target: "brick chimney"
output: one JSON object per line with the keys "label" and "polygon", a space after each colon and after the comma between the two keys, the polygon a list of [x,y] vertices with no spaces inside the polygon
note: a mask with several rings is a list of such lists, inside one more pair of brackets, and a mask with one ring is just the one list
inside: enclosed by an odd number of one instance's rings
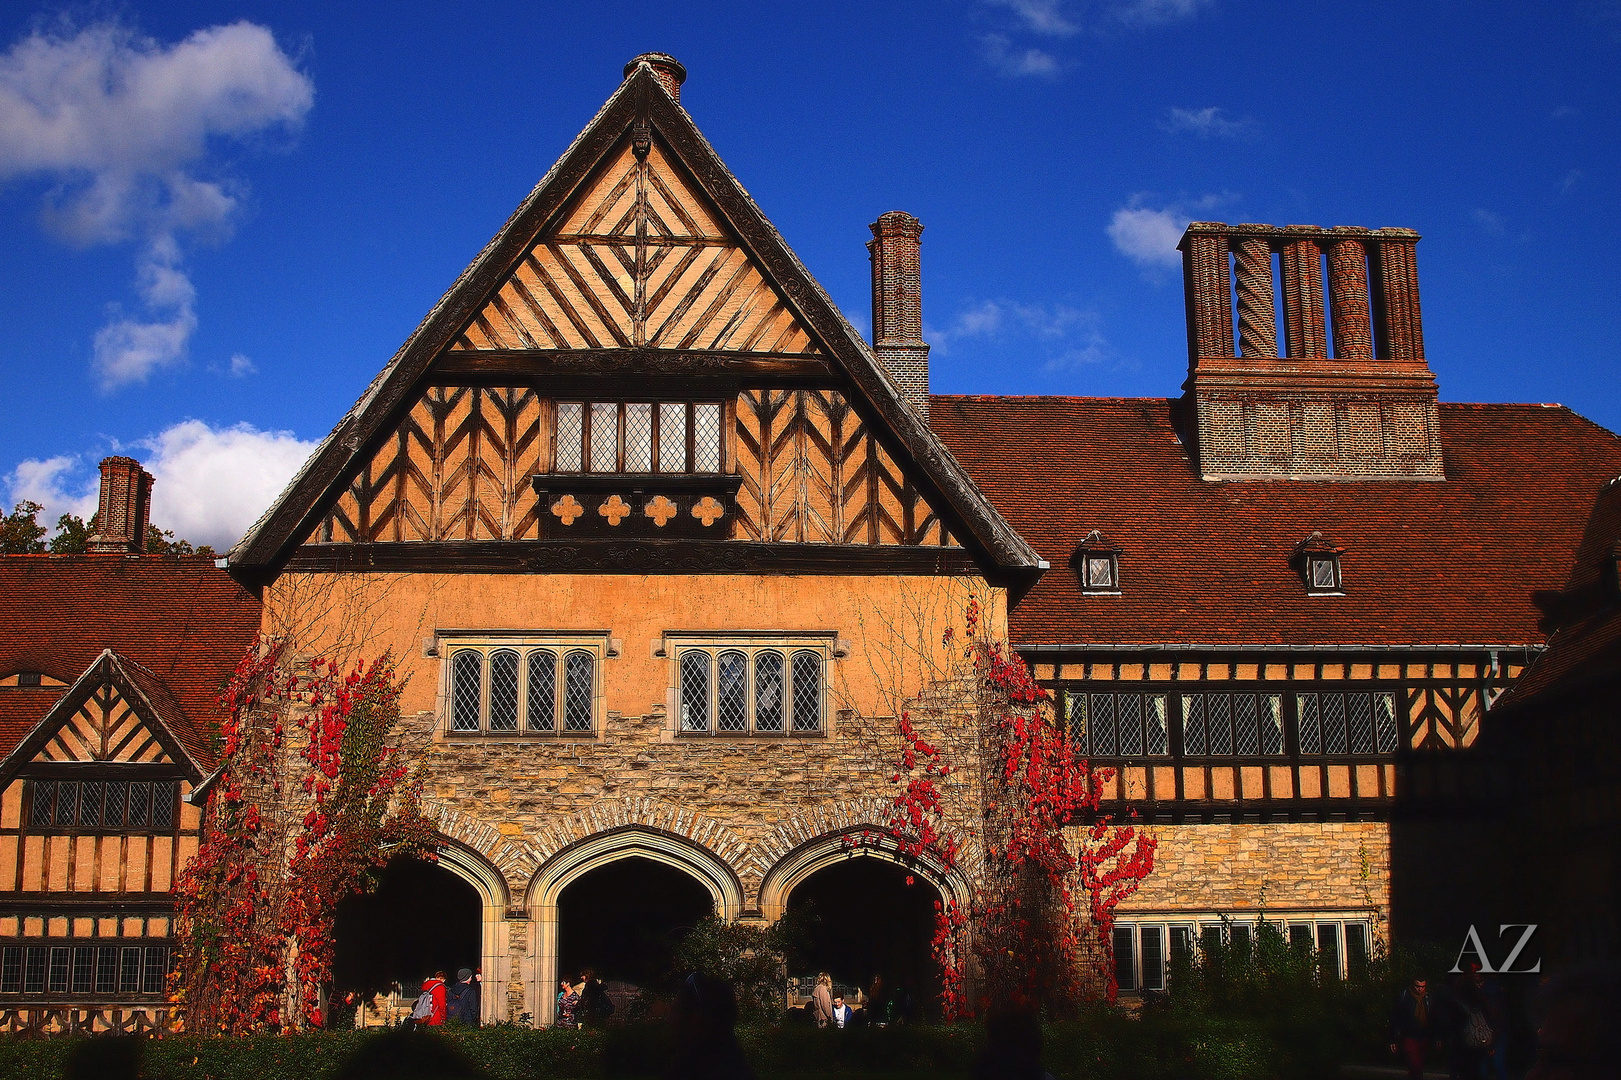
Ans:
{"label": "brick chimney", "polygon": [[[1196,412],[1199,469],[1205,479],[1444,480],[1440,445],[1436,382],[1424,356],[1415,256],[1419,234],[1410,230],[1194,222],[1181,239],[1191,374],[1183,387]],[[1276,295],[1281,286],[1282,327],[1278,326]]]}
{"label": "brick chimney", "polygon": [[651,67],[655,77],[676,103],[680,104],[680,88],[687,76],[685,66],[668,54],[657,52],[643,53],[625,64],[623,75],[628,79],[638,65],[645,62]]}
{"label": "brick chimney", "polygon": [[101,473],[98,530],[88,540],[88,552],[94,554],[144,554],[150,511],[150,499],[153,477],[142,469],[140,463],[129,457],[113,456],[100,461]]}
{"label": "brick chimney", "polygon": [[901,388],[904,396],[926,422],[929,414],[928,346],[921,338],[920,236],[924,226],[914,217],[898,210],[882,214],[870,227],[875,238],[868,244],[872,265],[872,334],[875,356]]}

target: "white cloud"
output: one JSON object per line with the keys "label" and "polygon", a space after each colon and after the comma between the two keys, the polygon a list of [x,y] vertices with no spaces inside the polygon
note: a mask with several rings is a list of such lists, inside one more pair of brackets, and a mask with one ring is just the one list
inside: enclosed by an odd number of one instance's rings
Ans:
{"label": "white cloud", "polygon": [[1211,4],[1212,0],[1123,0],[1113,5],[1110,13],[1117,21],[1146,25],[1161,24],[1192,17]]}
{"label": "white cloud", "polygon": [[1077,33],[1080,27],[1064,14],[1060,0],[983,0],[990,6],[1008,9],[1013,12],[1023,30],[1050,36],[1068,36]]}
{"label": "white cloud", "polygon": [[973,302],[964,308],[944,327],[925,327],[925,337],[937,352],[945,354],[969,341],[991,346],[1027,350],[1036,357],[1045,356],[1042,366],[1047,371],[1067,369],[1112,359],[1115,355],[1101,332],[1101,318],[1097,313],[1062,303],[1031,303],[1003,298]]}
{"label": "white cloud", "polygon": [[234,377],[240,378],[257,374],[258,369],[255,363],[245,354],[237,353],[230,358],[229,365],[229,373]]}
{"label": "white cloud", "polygon": [[1582,169],[1570,169],[1560,181],[1559,187],[1561,194],[1568,194],[1587,176]]}
{"label": "white cloud", "polygon": [[[132,445],[112,448],[137,457],[154,477],[152,523],[194,544],[209,544],[222,551],[232,545],[268,506],[313,451],[316,443],[304,441],[287,431],[262,431],[246,424],[218,428],[197,420],[186,420]],[[92,454],[23,461],[13,470],[9,482],[11,500],[31,499],[47,507],[40,520],[53,525],[60,514],[72,513],[86,519],[96,510],[99,478]]]}
{"label": "white cloud", "polygon": [[1175,206],[1156,209],[1144,206],[1134,205],[1117,209],[1105,231],[1117,249],[1143,267],[1166,268],[1179,266],[1182,257],[1176,247],[1192,216]]}
{"label": "white cloud", "polygon": [[228,177],[198,175],[209,168],[210,141],[223,137],[245,140],[273,130],[296,131],[313,103],[313,85],[263,27],[244,22],[201,29],[183,41],[166,46],[111,21],[76,30],[36,31],[0,56],[0,180],[36,176],[50,181],[41,216],[48,231],[76,246],[138,241],[136,290],[146,311],[141,319],[117,313],[96,336],[94,368],[104,391],[146,379],[153,371],[182,362],[196,322],[194,289],[182,265],[181,236],[224,241],[242,200],[239,185]]}
{"label": "white cloud", "polygon": [[1228,138],[1245,136],[1253,132],[1255,126],[1254,121],[1248,118],[1235,119],[1224,115],[1220,108],[1212,106],[1200,109],[1187,109],[1172,107],[1164,120],[1160,122],[1160,127],[1167,132],[1193,134],[1201,138],[1222,137]]}
{"label": "white cloud", "polygon": [[997,71],[1005,76],[1018,77],[1026,76],[1051,77],[1057,74],[1060,69],[1060,62],[1053,54],[1037,48],[1019,48],[1006,35],[990,34],[982,37],[986,58]]}
{"label": "white cloud", "polygon": [[1480,228],[1489,235],[1500,237],[1506,235],[1506,220],[1502,215],[1485,209],[1477,208],[1471,214]]}

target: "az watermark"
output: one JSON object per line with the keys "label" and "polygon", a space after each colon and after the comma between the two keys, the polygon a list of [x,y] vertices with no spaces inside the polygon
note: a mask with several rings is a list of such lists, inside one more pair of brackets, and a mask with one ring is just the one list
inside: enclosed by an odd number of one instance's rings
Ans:
{"label": "az watermark", "polygon": [[1538,928],[1538,924],[1523,924],[1501,924],[1499,931],[1500,938],[1509,931],[1517,929],[1523,931],[1500,966],[1494,968],[1475,926],[1471,924],[1450,973],[1461,973],[1465,955],[1472,951],[1479,959],[1479,970],[1485,974],[1528,973],[1541,973],[1541,958],[1537,959],[1534,965],[1515,969],[1514,965]]}

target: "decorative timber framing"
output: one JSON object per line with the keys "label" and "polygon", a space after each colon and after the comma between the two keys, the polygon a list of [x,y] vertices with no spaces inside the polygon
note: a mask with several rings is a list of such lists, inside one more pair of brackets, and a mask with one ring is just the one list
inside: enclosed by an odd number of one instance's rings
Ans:
{"label": "decorative timber framing", "polygon": [[[347,486],[430,386],[491,380],[510,384],[521,370],[536,384],[552,375],[596,379],[608,374],[653,375],[699,385],[719,379],[769,387],[784,379],[839,383],[875,441],[915,479],[919,494],[952,519],[940,524],[982,570],[1000,579],[1030,583],[1047,568],[1037,553],[1008,525],[905,399],[897,385],[746,193],[646,62],[640,63],[479,256],[468,266],[272,506],[230,553],[231,573],[248,584],[263,585],[288,566],[308,567],[313,559],[344,561],[297,548],[318,529]],[[741,346],[737,350],[706,348],[696,340],[662,341],[649,320],[630,336],[615,330],[606,341],[588,330],[614,321],[606,310],[594,310],[571,331],[558,326],[551,348],[521,348],[470,349],[475,324],[491,306],[514,329],[496,302],[507,285],[519,278],[542,287],[561,273],[591,307],[601,303],[582,285],[580,265],[557,250],[575,193],[628,151],[640,158],[656,156],[688,175],[721,218],[713,238],[704,222],[685,222],[687,254],[724,241],[764,273],[787,326],[804,327],[805,341],[782,329],[771,343],[754,330],[741,341],[725,326],[714,340]],[[619,245],[618,260],[644,260],[651,249],[674,250],[676,240],[650,238],[643,220],[634,239],[626,232],[596,234],[600,221],[565,237],[588,259],[590,244]],[[616,297],[636,319],[647,320],[654,296]],[[647,568],[701,569],[690,556],[645,559]],[[479,559],[462,544],[454,564],[442,562],[440,569],[475,569]],[[537,273],[533,253],[542,237],[554,258]],[[712,269],[745,288],[741,267],[728,263]],[[566,571],[566,552],[559,548],[547,567]],[[810,560],[851,555],[847,547],[838,552],[805,554]],[[367,552],[383,563],[411,555]],[[921,523],[898,522],[900,531],[918,534]],[[564,347],[578,331],[587,347]],[[510,564],[526,557],[515,551],[499,557]],[[597,561],[583,547],[574,550],[586,562]],[[648,347],[637,336],[675,350]],[[759,355],[761,347],[791,354]]]}

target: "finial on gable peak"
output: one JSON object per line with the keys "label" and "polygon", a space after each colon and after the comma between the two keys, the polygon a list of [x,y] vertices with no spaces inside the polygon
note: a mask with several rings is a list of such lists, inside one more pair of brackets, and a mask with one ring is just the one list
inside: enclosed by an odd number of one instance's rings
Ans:
{"label": "finial on gable peak", "polygon": [[646,63],[652,70],[655,77],[678,105],[680,101],[680,87],[688,75],[684,65],[668,54],[657,52],[649,52],[637,56],[626,64],[623,73],[625,78],[629,78],[640,63]]}

